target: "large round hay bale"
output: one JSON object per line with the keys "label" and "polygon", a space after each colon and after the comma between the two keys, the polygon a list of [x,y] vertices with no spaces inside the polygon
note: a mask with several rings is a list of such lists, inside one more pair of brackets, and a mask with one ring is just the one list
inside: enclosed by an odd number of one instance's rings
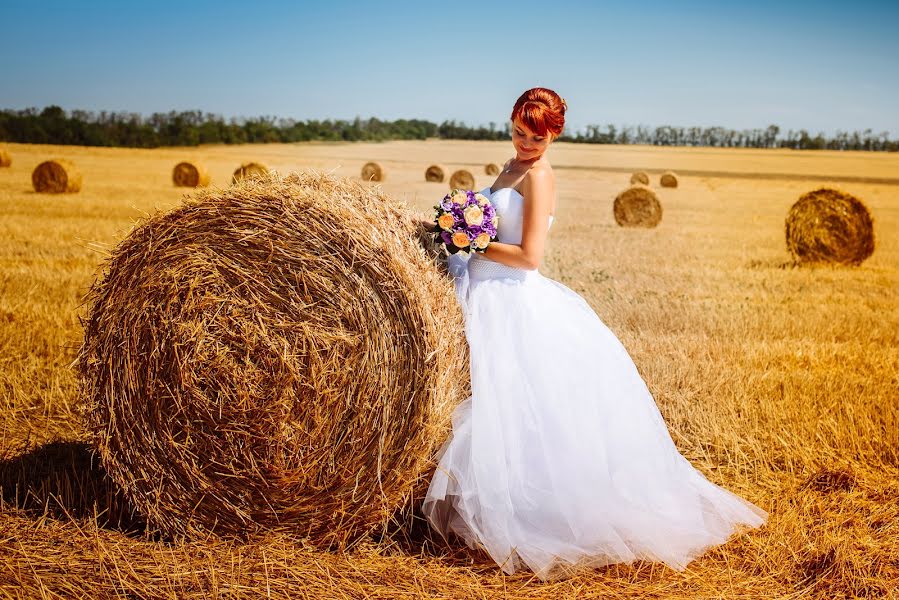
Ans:
{"label": "large round hay bale", "polygon": [[110,255],[102,277],[90,290],[88,315],[78,365],[86,406],[86,426],[105,468],[152,525],[172,534],[202,535],[209,531],[242,537],[264,529],[299,535],[322,547],[343,546],[383,525],[427,485],[437,448],[448,436],[452,408],[469,393],[463,322],[450,285],[419,246],[410,213],[377,188],[318,174],[272,175],[220,190],[203,190],[173,211],[155,216],[133,230]]}
{"label": "large round hay bale", "polygon": [[10,167],[12,163],[12,159],[11,156],[7,150],[0,148],[0,167]]}
{"label": "large round hay bale", "polygon": [[60,159],[44,161],[38,165],[32,173],[32,181],[35,191],[41,193],[76,193],[80,191],[82,183],[82,175],[71,161]]}
{"label": "large round hay bale", "polygon": [[461,189],[470,190],[474,188],[475,184],[475,179],[471,172],[465,169],[461,169],[454,172],[451,176],[449,182],[450,189]]}
{"label": "large round hay bale", "polygon": [[872,218],[866,206],[859,199],[845,192],[828,188],[821,188],[802,195],[789,211],[785,223],[785,236],[788,250],[799,263],[823,262],[853,265],[858,265],[873,253],[875,244]]}
{"label": "large round hay bale", "polygon": [[661,187],[674,188],[678,187],[678,179],[677,174],[671,171],[668,171],[663,173],[660,177],[660,183]]}
{"label": "large round hay bale", "polygon": [[430,165],[425,172],[425,180],[429,182],[443,182],[445,178],[445,172],[443,168],[439,165]]}
{"label": "large round hay bale", "polygon": [[379,182],[384,180],[385,174],[380,164],[373,162],[369,162],[362,166],[361,177],[364,181],[372,181]]}
{"label": "large round hay bale", "polygon": [[242,164],[233,172],[232,179],[232,183],[236,183],[246,178],[253,178],[263,176],[269,173],[269,169],[264,164],[256,162],[247,162]]}
{"label": "large round hay bale", "polygon": [[644,171],[638,171],[633,173],[630,179],[630,184],[635,184],[650,185],[650,178],[648,174]]}
{"label": "large round hay bale", "polygon": [[662,218],[662,207],[654,191],[647,186],[637,184],[623,191],[615,199],[613,205],[613,212],[616,223],[621,226],[628,227],[640,227],[651,228],[656,226]]}
{"label": "large round hay bale", "polygon": [[210,181],[210,177],[204,166],[196,162],[185,161],[177,164],[173,170],[172,177],[174,185],[180,187],[204,187],[209,185]]}
{"label": "large round hay bale", "polygon": [[493,163],[489,163],[485,165],[485,173],[490,176],[497,176],[500,172],[500,168],[498,164]]}

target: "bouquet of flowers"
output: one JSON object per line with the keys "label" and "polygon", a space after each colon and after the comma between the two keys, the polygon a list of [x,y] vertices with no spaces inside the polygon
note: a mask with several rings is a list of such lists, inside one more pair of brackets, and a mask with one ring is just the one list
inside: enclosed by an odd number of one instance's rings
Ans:
{"label": "bouquet of flowers", "polygon": [[454,254],[460,251],[484,253],[489,243],[496,240],[497,234],[498,216],[485,195],[468,190],[452,189],[435,208],[434,224],[430,231],[438,235],[448,254]]}

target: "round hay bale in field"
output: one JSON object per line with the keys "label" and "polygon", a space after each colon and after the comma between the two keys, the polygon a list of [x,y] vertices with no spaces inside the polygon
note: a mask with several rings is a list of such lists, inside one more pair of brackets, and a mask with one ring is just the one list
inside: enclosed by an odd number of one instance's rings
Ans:
{"label": "round hay bale in field", "polygon": [[648,174],[644,171],[638,171],[633,173],[630,179],[630,184],[641,184],[646,186],[650,185],[650,178]]}
{"label": "round hay bale in field", "polygon": [[651,228],[656,226],[662,218],[662,207],[654,191],[647,186],[637,184],[623,191],[615,199],[613,205],[613,212],[616,223],[624,227],[640,227]]}
{"label": "round hay bale in field", "polygon": [[661,175],[660,179],[660,183],[661,187],[674,188],[678,187],[678,178],[676,174],[671,171],[667,171]]}
{"label": "round hay bale in field", "polygon": [[195,162],[185,161],[177,164],[173,170],[172,177],[174,185],[180,187],[205,187],[209,185],[210,181],[210,177],[205,167]]}
{"label": "round hay bale in field", "polygon": [[426,488],[438,447],[448,435],[452,409],[469,393],[464,325],[449,278],[443,277],[419,245],[411,213],[377,188],[321,174],[271,175],[220,190],[203,190],[174,210],[153,217],[134,229],[111,253],[101,278],[93,284],[78,365],[88,431],[106,470],[153,526],[171,534],[202,535],[209,532],[242,537],[268,529],[299,536],[320,547],[344,547],[385,523]]}
{"label": "round hay bale in field", "polygon": [[247,162],[242,164],[233,172],[232,179],[232,183],[236,183],[246,178],[251,178],[263,176],[269,173],[269,169],[263,164],[256,162]]}
{"label": "round hay bale in field", "polygon": [[467,170],[461,169],[454,172],[451,176],[449,182],[450,189],[461,189],[470,190],[474,188],[475,184],[475,177]]}
{"label": "round hay bale in field", "polygon": [[489,163],[485,165],[485,173],[490,176],[497,176],[500,172],[500,168],[497,164],[493,163]]}
{"label": "round hay bale in field", "polygon": [[426,169],[425,174],[425,180],[429,182],[443,182],[445,178],[445,174],[444,170],[441,166],[437,165],[431,165]]}
{"label": "round hay bale in field", "polygon": [[32,173],[32,181],[35,191],[41,193],[76,193],[80,191],[82,183],[82,175],[71,161],[60,159],[44,161],[38,165]]}
{"label": "round hay bale in field", "polygon": [[785,224],[786,246],[796,261],[803,263],[823,262],[852,265],[858,265],[873,253],[875,245],[872,217],[863,202],[848,193],[828,188],[822,188],[802,195],[789,211]]}
{"label": "round hay bale in field", "polygon": [[10,167],[12,162],[12,158],[8,151],[4,149],[0,149],[0,167]]}
{"label": "round hay bale in field", "polygon": [[379,182],[384,180],[385,174],[381,166],[375,162],[368,162],[362,167],[361,174],[361,178],[365,181],[372,181]]}

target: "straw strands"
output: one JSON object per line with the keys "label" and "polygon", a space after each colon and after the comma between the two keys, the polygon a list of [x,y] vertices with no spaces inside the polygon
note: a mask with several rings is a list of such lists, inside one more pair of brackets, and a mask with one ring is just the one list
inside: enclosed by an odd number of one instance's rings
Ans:
{"label": "straw strands", "polygon": [[434,164],[428,167],[425,172],[425,180],[429,182],[443,182],[445,178],[445,172],[443,168],[439,165]]}
{"label": "straw strands", "polygon": [[233,172],[232,179],[232,183],[236,183],[246,178],[250,178],[263,176],[269,173],[269,169],[264,164],[256,162],[247,162],[242,164]]}
{"label": "straw strands", "polygon": [[661,175],[660,179],[660,183],[661,187],[674,188],[678,187],[678,178],[676,174],[671,171],[667,171]]}
{"label": "straw strands", "polygon": [[447,436],[451,409],[467,395],[467,353],[460,310],[450,299],[453,289],[418,245],[409,212],[379,190],[324,175],[298,175],[283,179],[276,174],[219,190],[201,192],[176,210],[155,216],[136,228],[113,252],[89,296],[90,308],[78,364],[91,438],[108,472],[152,526],[170,534],[202,535],[206,532],[244,536],[262,530],[280,530],[324,547],[345,546],[388,521],[397,510],[404,508],[432,470],[435,449]]}
{"label": "straw strands", "polygon": [[41,193],[76,193],[80,191],[82,183],[82,175],[71,161],[59,159],[41,162],[32,173],[32,183],[35,191]]}
{"label": "straw strands", "polygon": [[380,164],[376,162],[369,162],[362,166],[361,175],[362,180],[379,182],[384,180],[385,174]]}
{"label": "straw strands", "polygon": [[205,167],[197,162],[184,161],[177,164],[173,170],[172,177],[174,185],[180,187],[204,187],[209,185],[210,181],[210,177]]}
{"label": "straw strands", "polygon": [[485,165],[485,174],[491,176],[497,176],[500,172],[500,168],[497,164],[493,163],[489,163]]}
{"label": "straw strands", "polygon": [[638,171],[633,173],[630,179],[630,184],[635,184],[650,185],[650,180],[649,175],[644,171]]}
{"label": "straw strands", "polygon": [[621,226],[628,227],[640,227],[651,228],[656,226],[662,218],[662,207],[654,191],[645,185],[635,185],[620,193],[615,199],[613,205],[613,212],[616,223]]}
{"label": "straw strands", "polygon": [[830,188],[821,188],[802,195],[789,211],[785,224],[786,245],[795,260],[802,263],[824,262],[858,266],[873,253],[875,245],[872,217],[864,203],[850,194]]}
{"label": "straw strands", "polygon": [[449,182],[450,189],[461,189],[470,190],[474,188],[475,184],[475,177],[467,170],[461,169],[454,172],[451,176]]}

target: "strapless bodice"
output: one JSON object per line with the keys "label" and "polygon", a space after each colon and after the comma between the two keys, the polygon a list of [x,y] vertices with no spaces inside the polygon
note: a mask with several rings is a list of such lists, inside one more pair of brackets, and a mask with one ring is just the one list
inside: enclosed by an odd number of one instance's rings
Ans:
{"label": "strapless bodice", "polygon": [[[524,198],[516,189],[509,187],[499,188],[493,193],[488,186],[479,192],[488,198],[494,207],[499,218],[497,230],[497,241],[501,243],[520,244],[522,239]],[[498,278],[509,278],[524,280],[537,270],[521,269],[504,265],[478,254],[473,254],[468,262],[468,272],[472,278],[478,280]],[[547,225],[548,230],[551,226],[554,218],[550,215]]]}

